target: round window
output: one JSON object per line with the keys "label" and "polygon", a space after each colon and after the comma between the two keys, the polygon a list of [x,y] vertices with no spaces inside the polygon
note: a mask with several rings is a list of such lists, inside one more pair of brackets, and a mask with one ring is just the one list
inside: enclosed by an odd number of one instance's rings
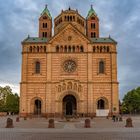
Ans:
{"label": "round window", "polygon": [[75,61],[71,60],[66,60],[63,65],[63,68],[65,72],[71,73],[75,71],[77,66]]}

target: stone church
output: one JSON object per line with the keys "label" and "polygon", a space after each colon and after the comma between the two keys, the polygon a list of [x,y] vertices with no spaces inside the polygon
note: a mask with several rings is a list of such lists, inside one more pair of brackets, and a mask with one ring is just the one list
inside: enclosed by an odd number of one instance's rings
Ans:
{"label": "stone church", "polygon": [[99,18],[92,6],[89,10],[86,19],[76,10],[69,8],[66,10],[62,10],[60,14],[55,18],[53,23],[51,14],[48,9],[47,4],[39,17],[39,33],[38,37],[31,37],[29,35],[26,39],[22,41],[22,65],[20,89],[20,116],[38,115],[51,117],[74,116],[105,116],[119,113],[118,81],[117,78],[117,42],[109,36],[110,37],[100,37],[99,30]]}

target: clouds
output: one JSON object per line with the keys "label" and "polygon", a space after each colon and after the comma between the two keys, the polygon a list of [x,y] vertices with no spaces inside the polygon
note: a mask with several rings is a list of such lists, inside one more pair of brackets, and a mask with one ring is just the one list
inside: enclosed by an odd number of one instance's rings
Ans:
{"label": "clouds", "polygon": [[60,14],[62,9],[64,10],[68,9],[69,5],[72,9],[78,9],[79,13],[85,17],[86,17],[91,4],[92,4],[100,20],[100,36],[109,36],[109,33],[118,43],[118,77],[120,84],[120,95],[121,99],[127,91],[140,85],[139,76],[140,78],[140,67],[139,63],[140,55],[139,57],[140,50],[139,46],[140,42],[140,20],[139,16],[140,10],[140,5],[139,0],[106,0],[77,0],[79,1],[73,0],[53,0],[49,1],[43,0],[37,1],[39,0],[16,0],[12,1],[10,0],[5,1],[1,2],[0,7],[1,10],[0,13],[1,18],[0,23],[0,67],[1,65],[0,72],[0,83],[2,84],[8,81],[14,85],[18,86],[20,81],[21,54],[21,41],[29,34],[32,36],[38,36],[38,18],[44,7],[46,3],[47,4],[53,18]]}

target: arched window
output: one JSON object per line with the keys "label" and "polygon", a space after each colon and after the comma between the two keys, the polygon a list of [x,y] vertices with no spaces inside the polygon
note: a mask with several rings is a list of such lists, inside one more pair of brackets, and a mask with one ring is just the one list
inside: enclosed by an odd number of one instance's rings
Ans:
{"label": "arched window", "polygon": [[80,52],[84,52],[83,46],[80,47]]}
{"label": "arched window", "polygon": [[96,25],[95,27],[95,23],[91,23],[91,29],[95,29]]}
{"label": "arched window", "polygon": [[65,46],[64,51],[65,52],[67,52],[67,46]]}
{"label": "arched window", "polygon": [[99,73],[102,73],[103,74],[105,70],[105,66],[104,61],[100,61],[99,64]]}
{"label": "arched window", "polygon": [[70,16],[70,21],[72,21],[72,16]]}
{"label": "arched window", "polygon": [[93,52],[95,52],[95,46],[93,46]]}
{"label": "arched window", "polygon": [[39,46],[37,46],[37,52],[39,52]]}
{"label": "arched window", "polygon": [[96,38],[96,33],[94,31],[93,37]]}
{"label": "arched window", "polygon": [[47,23],[45,23],[45,28],[47,28]]}
{"label": "arched window", "polygon": [[56,46],[56,52],[59,52],[59,46]]}
{"label": "arched window", "polygon": [[38,60],[35,64],[35,73],[38,74],[40,73],[40,62]]}
{"label": "arched window", "polygon": [[32,52],[32,46],[30,46],[29,51],[30,52]]}
{"label": "arched window", "polygon": [[109,46],[107,46],[107,52],[111,51],[109,50]]}
{"label": "arched window", "polygon": [[68,47],[68,52],[71,52],[71,46]]}
{"label": "arched window", "polygon": [[46,52],[46,46],[44,46],[44,52]]}
{"label": "arched window", "polygon": [[94,33],[92,31],[91,33],[91,38],[95,37],[94,36]]}
{"label": "arched window", "polygon": [[73,52],[75,52],[75,46],[73,46]]}

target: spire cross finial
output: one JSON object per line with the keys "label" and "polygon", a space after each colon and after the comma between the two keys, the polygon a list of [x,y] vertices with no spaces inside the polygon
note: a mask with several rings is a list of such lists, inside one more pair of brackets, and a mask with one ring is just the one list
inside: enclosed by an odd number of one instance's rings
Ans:
{"label": "spire cross finial", "polygon": [[91,3],[91,8],[92,10],[93,6]]}
{"label": "spire cross finial", "polygon": [[46,3],[45,7],[46,9],[48,5]]}

